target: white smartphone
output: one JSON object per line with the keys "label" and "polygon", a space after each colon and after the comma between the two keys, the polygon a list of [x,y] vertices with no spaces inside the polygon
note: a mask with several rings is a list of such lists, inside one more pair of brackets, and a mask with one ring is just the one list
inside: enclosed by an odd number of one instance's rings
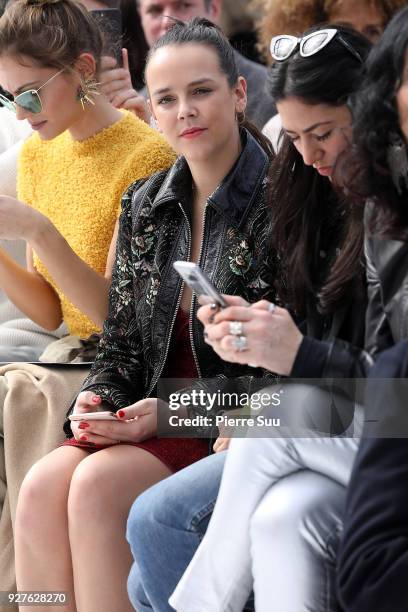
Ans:
{"label": "white smartphone", "polygon": [[116,413],[109,411],[94,411],[96,412],[82,413],[77,413],[69,415],[69,419],[72,421],[105,420],[118,420]]}
{"label": "white smartphone", "polygon": [[198,295],[204,295],[208,296],[217,304],[222,308],[226,308],[228,304],[207,276],[196,263],[181,261],[177,261],[173,263],[175,269],[180,275],[189,287]]}

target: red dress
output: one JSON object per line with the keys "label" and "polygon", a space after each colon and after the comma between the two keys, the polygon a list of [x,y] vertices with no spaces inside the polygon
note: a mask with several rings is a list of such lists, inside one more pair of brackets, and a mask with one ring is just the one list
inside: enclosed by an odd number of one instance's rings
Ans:
{"label": "red dress", "polygon": [[[132,442],[126,442],[126,444],[142,448],[156,456],[173,472],[177,471],[208,455],[208,440],[195,438],[161,438],[153,437],[140,443]],[[189,334],[189,316],[180,308],[177,315],[165,368],[162,375],[163,378],[197,378],[197,371],[191,346]],[[74,438],[70,438],[63,443],[64,446],[77,446],[91,453],[107,448],[109,445],[95,447],[89,445],[85,442],[79,442]]]}

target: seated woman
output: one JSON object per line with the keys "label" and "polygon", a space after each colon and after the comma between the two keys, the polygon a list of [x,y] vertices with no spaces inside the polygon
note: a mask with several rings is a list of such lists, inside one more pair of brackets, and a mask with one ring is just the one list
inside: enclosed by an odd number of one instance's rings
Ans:
{"label": "seated woman", "polygon": [[[132,114],[119,112],[101,95],[96,94],[102,48],[101,34],[94,20],[81,5],[71,0],[49,1],[18,0],[9,3],[0,21],[0,83],[15,101],[2,100],[20,120],[28,120],[35,132],[24,144],[19,158],[18,199],[0,195],[0,238],[27,242],[27,266],[20,265],[0,248],[0,287],[23,313],[39,325],[53,331],[64,321],[71,335],[83,340],[100,329],[108,310],[108,296],[115,250],[121,196],[129,184],[171,164],[175,155],[161,136]],[[47,401],[30,412],[37,425],[44,418],[42,432],[33,443],[32,430],[24,412],[28,408],[17,401],[6,403],[4,410],[13,416],[10,420],[0,404],[0,503],[2,507],[7,484],[18,490],[21,480],[15,483],[9,471],[17,464],[29,466],[58,443],[65,410],[61,404],[59,419],[49,412]],[[2,571],[3,537],[10,539],[10,521],[1,519],[0,526],[0,581],[4,575]],[[78,371],[75,387],[65,389],[65,400],[69,401],[83,379]],[[37,369],[28,382],[33,398],[41,371]],[[1,398],[7,389],[6,377],[0,376]],[[10,454],[4,462],[4,436],[7,440],[6,451]],[[3,419],[13,427],[3,430]]]}
{"label": "seated woman", "polygon": [[[198,610],[202,601],[207,603],[205,610],[239,609],[249,591],[253,575],[257,610],[337,609],[334,585],[336,553],[350,471],[357,446],[357,439],[281,439],[265,438],[233,440],[227,457],[221,488],[209,530],[171,601],[178,610]],[[408,185],[407,131],[406,126],[407,96],[405,87],[408,11],[404,10],[393,19],[369,60],[365,81],[353,100],[354,133],[363,164],[351,154],[349,164],[356,183],[347,182],[348,189],[372,201],[367,208],[366,231],[367,273],[369,297],[366,347],[374,356],[407,335],[405,290],[406,276],[405,270],[407,225],[405,207]],[[390,467],[387,444],[365,441],[360,459],[360,479],[354,479],[348,515],[352,514],[342,555],[341,593],[349,610],[377,610],[402,609],[395,584],[401,594],[405,552],[404,533],[398,529],[399,512],[390,512],[390,497],[373,486],[376,473],[378,486],[384,488]],[[299,364],[304,363],[303,371],[313,372],[314,349],[303,340],[299,352],[292,350],[293,327],[285,310],[277,308],[270,315],[266,302],[248,308],[230,308],[217,315],[213,325],[209,324],[208,312],[200,312],[210,341],[219,355],[239,363],[251,362],[284,373],[299,372]],[[403,423],[398,424],[387,411],[389,402],[371,404],[375,395],[386,397],[379,383],[369,397],[367,419],[375,422],[374,434],[381,435],[384,425],[394,420],[393,436],[400,434]],[[249,351],[236,355],[231,350],[232,338],[227,323],[232,320],[241,320]],[[277,99],[285,131],[293,129],[286,111],[289,100],[281,102]],[[400,477],[400,447],[397,443],[394,467]],[[236,487],[237,477],[248,484],[245,495]],[[305,479],[308,486],[298,489],[304,497],[300,502],[296,489]],[[378,465],[368,462],[378,448]],[[223,543],[220,534],[229,541],[228,552],[222,549]],[[204,593],[197,588],[198,581],[207,585]],[[389,377],[392,368],[383,367],[382,374]],[[296,573],[287,569],[294,559]],[[314,164],[320,167],[325,164],[318,158]],[[317,485],[324,494],[316,495]],[[375,370],[376,376],[381,376],[381,368]],[[240,513],[230,513],[238,506]],[[395,504],[400,503],[394,491]],[[365,422],[368,435],[370,423]],[[306,470],[304,477],[298,471]]]}
{"label": "seated woman", "polygon": [[245,81],[237,72],[233,50],[218,28],[205,19],[196,19],[187,24],[177,22],[151,49],[145,71],[152,110],[161,130],[181,156],[169,171],[158,173],[145,182],[133,185],[124,197],[115,268],[110,295],[110,307],[97,357],[74,407],[74,413],[96,411],[103,403],[119,414],[117,422],[88,420],[65,427],[70,439],[31,468],[20,490],[15,528],[17,585],[21,589],[64,589],[71,598],[67,609],[105,612],[132,610],[126,591],[126,581],[132,560],[125,536],[125,526],[131,503],[144,489],[207,454],[208,442],[201,439],[157,439],[157,417],[165,408],[156,399],[158,378],[215,378],[222,382],[231,379],[251,382],[254,372],[260,377],[269,373],[223,363],[204,342],[201,325],[196,321],[197,302],[171,265],[177,259],[197,261],[223,292],[231,292],[252,303],[264,295],[274,296],[272,255],[266,243],[268,211],[266,201],[267,176],[271,152],[261,135],[253,137],[242,122],[246,99]]}
{"label": "seated woman", "polygon": [[[347,104],[360,83],[370,45],[360,34],[346,28],[315,29],[299,43],[282,35],[275,42],[277,60],[270,74],[269,87],[279,109],[286,136],[269,173],[269,197],[271,224],[269,243],[277,248],[280,265],[275,276],[280,302],[290,305],[291,312],[301,324],[297,328],[289,311],[264,301],[249,307],[235,295],[227,298],[232,305],[215,315],[209,306],[202,307],[198,317],[204,323],[208,341],[226,362],[257,365],[276,373],[297,378],[311,378],[364,376],[371,360],[358,348],[364,345],[365,296],[362,265],[363,225],[361,208],[348,206],[332,181],[338,158],[349,151],[351,136],[351,115]],[[225,478],[210,530],[169,605],[167,601],[198,546],[214,506],[225,456],[216,455],[153,487],[136,501],[128,522],[128,537],[136,560],[128,584],[136,610],[152,609],[185,611],[241,610],[250,592],[254,572],[257,610],[321,610],[333,605],[333,575],[323,547],[307,545],[305,531],[300,528],[302,513],[320,518],[320,530],[329,534],[333,526],[330,510],[325,521],[325,510],[337,507],[349,475],[358,441],[349,437],[307,439],[278,429],[275,433],[259,431],[262,439],[234,439],[228,452]],[[298,483],[290,488],[291,502],[284,510],[265,493],[275,491],[274,482],[309,466],[316,474],[307,487]],[[249,523],[262,499],[274,510],[268,530],[250,531]],[[309,403],[287,400],[278,412],[284,422],[288,414],[317,409],[316,394]],[[257,554],[259,540],[271,551],[267,562]],[[236,332],[245,338],[246,351],[236,352]],[[227,440],[217,440],[217,450],[227,447]],[[296,566],[290,557],[296,545]],[[327,601],[321,602],[321,591],[328,593]],[[322,412],[331,416],[327,401]],[[148,540],[157,542],[152,553]],[[154,579],[160,569],[161,581]]]}
{"label": "seated woman", "polygon": [[[402,612],[406,609],[406,577],[408,569],[407,518],[405,503],[407,496],[408,443],[407,410],[408,346],[406,340],[391,350],[384,352],[372,372],[368,392],[366,425],[349,487],[344,529],[338,564],[338,593],[342,608],[347,612],[366,610]],[[380,317],[367,330],[376,340],[376,349],[380,351],[391,345],[396,338],[408,336],[407,302],[408,224],[406,209],[408,190],[407,116],[408,110],[408,8],[392,20],[368,61],[366,74],[354,110],[358,159],[365,183],[359,189],[373,201],[367,213],[367,251],[372,263],[369,268],[370,279]]]}
{"label": "seated woman", "polygon": [[[36,133],[24,145],[19,161],[18,194],[21,201],[6,197],[0,198],[1,238],[24,239],[27,243],[27,270],[20,268],[0,251],[0,284],[9,297],[31,318],[48,329],[54,329],[64,320],[71,333],[83,338],[100,329],[107,313],[108,293],[115,246],[120,198],[127,184],[169,164],[173,156],[162,138],[131,114],[115,110],[98,92],[96,83],[102,47],[101,35],[94,21],[81,6],[69,0],[49,2],[19,0],[9,5],[0,22],[0,84],[15,95],[15,102],[2,101],[16,112],[19,119],[28,119]],[[56,27],[62,31],[63,40],[56,39],[51,33]],[[49,25],[49,39],[44,34],[44,26],[48,21]],[[113,150],[116,164],[112,165]]]}

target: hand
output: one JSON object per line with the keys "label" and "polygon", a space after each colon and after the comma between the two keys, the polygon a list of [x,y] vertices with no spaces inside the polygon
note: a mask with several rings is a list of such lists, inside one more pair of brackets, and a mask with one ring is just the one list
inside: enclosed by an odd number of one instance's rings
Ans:
{"label": "hand", "polygon": [[145,100],[133,87],[129,70],[128,55],[127,49],[122,49],[123,67],[118,67],[115,59],[109,56],[102,57],[101,88],[102,92],[113,106],[117,108],[123,108],[131,111],[148,124],[150,120],[150,114]]}
{"label": "hand", "polygon": [[[218,311],[210,322],[210,307],[206,306],[200,309],[198,316],[205,325],[206,342],[210,344],[220,357],[229,362],[254,365],[282,375],[289,375],[303,337],[287,310],[277,307],[272,313],[268,310],[270,303],[265,299],[248,307],[232,306]],[[230,333],[230,324],[233,320],[242,322],[242,334],[247,340],[247,348],[240,352],[235,349],[234,344],[236,337]]]}
{"label": "hand", "polygon": [[227,437],[223,437],[219,436],[216,440],[213,446],[213,449],[215,453],[220,452],[226,450],[228,450],[231,440],[231,438]]}
{"label": "hand", "polygon": [[[202,322],[204,326],[210,324],[214,321],[215,315],[222,309],[218,306],[212,309],[213,300],[208,296],[200,295],[197,301],[201,304],[201,308],[198,309],[197,314],[198,319]],[[245,301],[242,297],[236,296],[222,295],[226,301],[230,306],[234,306],[249,307],[249,303]]]}
{"label": "hand", "polygon": [[[99,421],[79,422],[76,429],[74,421],[71,425],[72,430],[76,438],[80,441],[89,442],[97,445],[132,442],[140,442],[155,435],[157,431],[157,398],[148,398],[122,409],[117,412],[118,417],[117,421],[106,420]],[[90,392],[82,392],[78,397],[74,412],[85,412],[94,410],[89,410],[90,402],[97,406],[101,399]],[[92,396],[99,398],[99,402],[93,399]],[[79,399],[81,403],[77,411],[77,407]]]}
{"label": "hand", "polygon": [[10,196],[0,196],[0,238],[8,240],[15,240],[22,239],[28,242],[32,239],[38,229],[42,226],[49,222],[47,218],[30,206]]}

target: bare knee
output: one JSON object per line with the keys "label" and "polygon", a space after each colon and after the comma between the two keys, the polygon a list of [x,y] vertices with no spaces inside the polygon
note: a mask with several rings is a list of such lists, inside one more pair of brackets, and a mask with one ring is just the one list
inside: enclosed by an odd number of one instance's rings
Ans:
{"label": "bare knee", "polygon": [[20,489],[18,500],[16,520],[16,530],[22,530],[26,533],[46,521],[50,514],[63,505],[66,507],[67,494],[64,477],[60,470],[56,468],[55,464],[51,458],[48,456],[43,458],[32,466],[24,479]]}
{"label": "bare knee", "polygon": [[93,461],[85,460],[75,469],[72,477],[68,500],[68,516],[70,528],[79,525],[83,530],[84,525],[93,522],[97,523],[109,516],[109,503],[112,504],[111,484],[106,476],[106,472],[103,468],[102,462],[96,461],[97,455],[90,457]]}

